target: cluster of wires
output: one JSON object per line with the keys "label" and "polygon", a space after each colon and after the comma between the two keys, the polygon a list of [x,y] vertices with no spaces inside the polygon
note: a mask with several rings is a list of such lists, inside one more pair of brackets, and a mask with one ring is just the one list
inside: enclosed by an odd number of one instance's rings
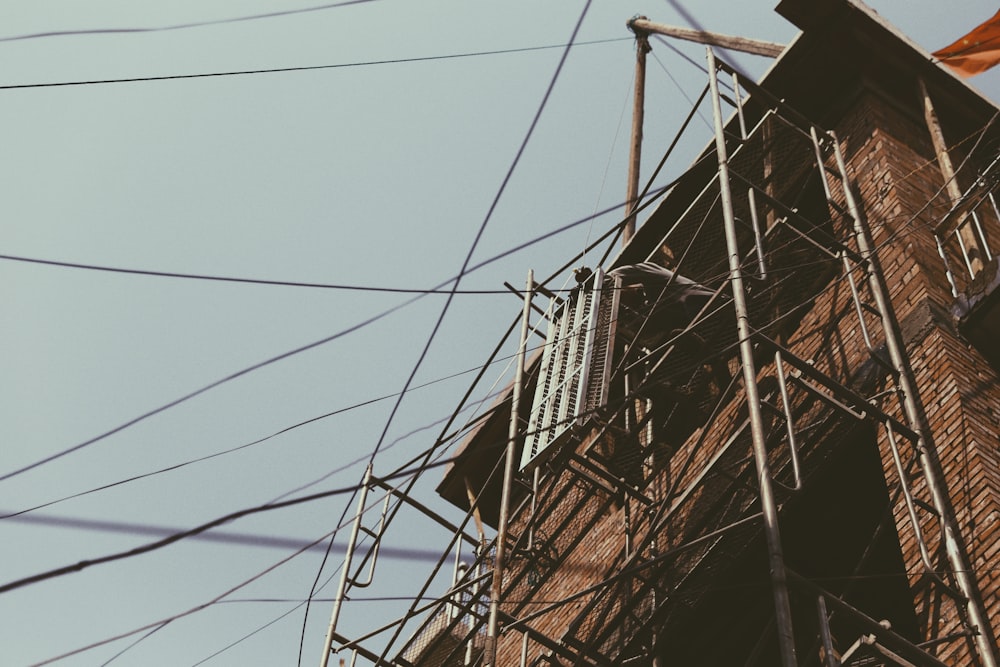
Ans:
{"label": "cluster of wires", "polygon": [[[333,497],[345,497],[344,510],[333,529],[309,542],[295,546],[295,550],[267,568],[194,607],[47,660],[44,664],[131,637],[137,638],[108,661],[116,659],[143,640],[177,620],[232,600],[230,596],[304,553],[325,546],[323,562],[306,598],[281,600],[295,603],[289,610],[201,661],[209,660],[304,607],[303,638],[310,604],[337,573],[323,575],[338,533],[352,522],[347,515],[361,484],[302,494],[335,474],[364,463],[372,464],[378,455],[404,439],[386,440],[403,399],[426,386],[467,374],[476,373],[468,391],[453,413],[419,430],[445,424],[432,445],[379,479],[399,485],[405,497],[424,473],[460,461],[446,455],[449,448],[492,414],[478,410],[498,394],[493,390],[470,404],[471,396],[489,370],[513,359],[500,354],[515,327],[513,322],[485,364],[421,384],[414,382],[456,296],[506,293],[510,290],[462,290],[460,286],[465,276],[532,246],[624,208],[624,201],[536,237],[475,264],[471,259],[530,141],[570,51],[575,46],[613,41],[575,42],[590,3],[586,3],[566,44],[396,60],[249,71],[0,86],[0,89],[84,85],[270,73],[490,55],[542,49],[563,49],[562,56],[532,121],[457,273],[446,281],[426,289],[298,282],[134,269],[5,254],[0,256],[3,261],[46,265],[66,269],[98,271],[169,278],[332,290],[377,291],[412,295],[408,300],[326,337],[273,356],[196,389],[95,436],[83,440],[56,453],[0,475],[1,482],[73,454],[243,376],[353,334],[429,295],[444,295],[445,301],[421,352],[401,390],[378,396],[296,423],[249,442],[25,508],[9,511],[0,520],[27,520],[37,510],[251,448],[309,424],[379,402],[395,401],[389,416],[372,451],[264,504],[235,511],[188,529],[174,531],[139,547],[41,572],[0,585],[0,594],[97,566],[139,556],[185,540],[202,539],[210,530],[245,517],[287,509]],[[354,0],[301,9],[215,21],[152,28],[64,31],[5,37],[0,42],[84,34],[174,30],[324,10],[373,0]],[[612,251],[625,220],[620,221],[540,283],[546,286],[594,249],[607,246],[602,263]],[[653,183],[677,142],[673,143],[635,206],[638,213],[659,200],[676,182],[653,188]],[[421,603],[445,601],[425,594],[434,579],[430,578],[412,601],[410,609],[388,627],[397,629],[386,651]],[[605,589],[627,573],[619,573],[569,598],[555,601],[532,615],[548,613],[583,596]],[[882,245],[890,244],[919,220],[919,214],[908,217]],[[680,132],[685,129],[706,95],[703,90]],[[430,558],[430,553],[401,553],[402,558]],[[836,287],[836,280],[808,298],[813,299]],[[460,427],[454,427],[463,412],[475,411]],[[979,141],[985,134],[989,124],[970,138]],[[395,517],[403,504],[395,504],[390,517]],[[464,527],[473,517],[471,510],[460,525]],[[435,573],[447,555],[447,551],[437,561]]]}

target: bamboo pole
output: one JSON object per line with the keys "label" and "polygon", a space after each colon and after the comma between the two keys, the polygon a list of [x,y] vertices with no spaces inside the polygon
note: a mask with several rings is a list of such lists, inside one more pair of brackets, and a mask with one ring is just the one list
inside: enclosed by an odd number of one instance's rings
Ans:
{"label": "bamboo pole", "polygon": [[[924,109],[925,120],[929,130],[933,146],[951,203],[952,207],[958,205],[962,198],[962,192],[956,177],[956,172],[952,163],[938,117],[924,80],[921,77],[918,81]],[[966,250],[969,271],[973,277],[983,269],[982,252],[974,231],[968,224],[961,224],[956,230]]]}

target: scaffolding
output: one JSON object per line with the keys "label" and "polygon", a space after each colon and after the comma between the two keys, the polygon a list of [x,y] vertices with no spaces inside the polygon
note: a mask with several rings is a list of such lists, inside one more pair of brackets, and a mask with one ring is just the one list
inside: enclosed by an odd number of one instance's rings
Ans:
{"label": "scaffolding", "polygon": [[[513,429],[506,445],[529,443],[511,483],[509,512],[500,513],[499,540],[476,543],[473,561],[456,570],[450,590],[421,611],[419,627],[392,657],[365,650],[331,628],[336,650],[358,652],[373,664],[411,667],[493,665],[729,664],[736,650],[743,665],[941,666],[941,655],[967,655],[970,664],[997,667],[995,639],[962,540],[868,222],[852,183],[838,136],[812,123],[707,51],[708,87],[714,119],[715,144],[675,187],[659,214],[674,221],[641,263],[584,273],[573,294],[554,300],[538,328],[549,324],[542,370],[525,384],[535,407],[519,415],[523,401],[508,397]],[[956,227],[972,224],[989,252],[983,225],[996,225],[995,163],[936,231],[956,297],[961,267],[971,267]],[[499,646],[486,641],[492,615],[500,628]],[[915,555],[916,565],[902,562],[902,542]],[[530,277],[524,317],[534,299]],[[479,499],[472,498],[469,517],[477,516]],[[879,512],[851,516],[858,506]]]}

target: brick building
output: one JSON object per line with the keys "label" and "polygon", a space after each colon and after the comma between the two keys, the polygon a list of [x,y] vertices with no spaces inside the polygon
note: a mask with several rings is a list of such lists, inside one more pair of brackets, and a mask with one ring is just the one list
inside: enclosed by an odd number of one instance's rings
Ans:
{"label": "brick building", "polygon": [[[997,294],[1000,223],[992,192],[999,178],[997,108],[854,0],[783,0],[777,10],[803,31],[756,84],[710,55],[709,93],[716,111],[716,135],[621,251],[604,269],[580,271],[577,291],[550,304],[546,347],[529,362],[525,375],[467,441],[439,487],[441,495],[502,533],[501,579],[490,630],[490,570],[497,548],[485,548],[454,596],[392,663],[415,665],[491,664],[494,636],[498,665],[996,665],[1000,612],[1000,402]],[[504,457],[514,395],[518,395],[516,450],[507,509],[502,511]]]}

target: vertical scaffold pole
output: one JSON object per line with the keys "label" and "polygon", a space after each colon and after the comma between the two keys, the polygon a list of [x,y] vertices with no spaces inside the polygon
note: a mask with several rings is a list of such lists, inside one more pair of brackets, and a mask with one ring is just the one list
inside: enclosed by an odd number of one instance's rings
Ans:
{"label": "vertical scaffold pole", "polygon": [[744,286],[729,179],[728,158],[726,147],[716,60],[712,49],[708,47],[707,52],[719,173],[720,197],[723,212],[729,269],[745,389],[766,539],[775,609],[779,648],[783,667],[796,667],[797,662],[792,624],[792,617],[778,521],[778,510],[773,490],[766,443],[766,438],[757,383],[748,305]]}
{"label": "vertical scaffold pole", "polygon": [[529,270],[527,278],[514,383],[512,390],[511,409],[507,446],[505,452],[504,472],[496,542],[496,551],[490,591],[490,600],[485,651],[485,666],[495,667],[497,663],[497,643],[499,632],[499,604],[502,591],[502,581],[506,558],[507,524],[509,520],[511,490],[513,481],[517,439],[519,428],[519,416],[518,411],[525,370],[525,357],[531,307],[534,291],[533,271]]}
{"label": "vertical scaffold pole", "polygon": [[331,653],[332,645],[341,607],[349,581],[353,555],[361,527],[367,496],[372,475],[372,467],[370,463],[366,470],[359,493],[359,497],[356,516],[352,526],[340,579],[322,655],[320,667],[327,667]]}

